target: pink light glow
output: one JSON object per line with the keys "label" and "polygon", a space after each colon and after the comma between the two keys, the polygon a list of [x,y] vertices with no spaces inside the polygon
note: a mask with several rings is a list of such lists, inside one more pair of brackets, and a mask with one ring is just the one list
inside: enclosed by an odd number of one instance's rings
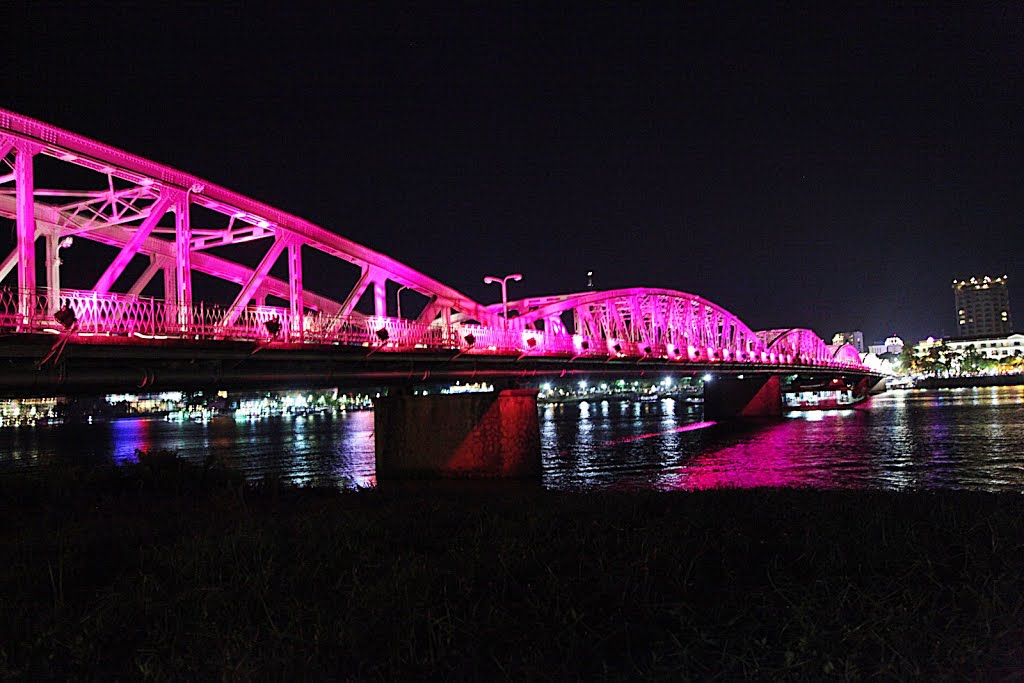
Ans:
{"label": "pink light glow", "polygon": [[[9,140],[3,154],[26,145],[58,161],[114,177],[125,184],[114,201],[85,194],[69,204],[55,203],[33,192],[35,171],[20,152],[15,156],[15,193],[0,194],[0,217],[16,218],[18,289],[12,297],[0,290],[0,321],[15,324],[17,333],[34,333],[53,325],[52,312],[69,300],[78,314],[81,327],[69,336],[73,341],[83,335],[112,335],[112,345],[124,338],[174,340],[265,339],[267,319],[256,304],[269,295],[290,303],[273,314],[281,321],[281,343],[297,346],[308,343],[374,347],[383,353],[412,348],[464,350],[459,325],[477,322],[473,336],[481,340],[472,352],[563,354],[569,349],[601,356],[601,339],[612,357],[652,360],[665,348],[669,360],[737,361],[773,358],[791,364],[795,355],[808,365],[864,367],[849,349],[830,350],[812,331],[798,328],[755,332],[729,311],[697,295],[669,289],[639,287],[537,297],[509,304],[517,311],[516,328],[530,330],[519,337],[505,333],[505,321],[498,312],[397,261],[300,218],[202,179],[30,118],[0,108],[0,135]],[[34,222],[42,230],[66,231],[121,251],[102,266],[102,275],[92,290],[62,290],[56,275],[37,287],[34,265]],[[317,251],[360,267],[365,275],[350,290],[319,294],[301,287],[302,251]],[[396,283],[413,289],[433,301],[416,322],[396,326],[383,317],[388,309],[385,292]],[[233,302],[193,302],[191,273],[209,275],[242,290]],[[218,248],[270,237],[258,267],[244,264]],[[369,286],[375,293],[376,326],[387,328],[388,339],[378,339],[354,307]],[[176,276],[165,282],[164,299],[138,297],[161,267]],[[149,257],[152,266],[132,284],[121,277],[135,257]],[[197,202],[218,217],[202,218],[204,225],[192,226],[188,204]],[[174,240],[158,238],[160,214],[175,216]],[[276,277],[269,272],[285,249],[289,254],[289,277]],[[45,287],[60,292],[60,300],[48,299]],[[128,292],[113,291],[119,282]],[[550,328],[549,321],[566,321]],[[82,216],[93,216],[84,226]]]}
{"label": "pink light glow", "polygon": [[[661,480],[660,488],[667,490],[694,490],[724,487],[786,487],[798,482],[806,483],[809,468],[814,466],[806,454],[814,452],[816,442],[824,452],[829,446],[827,442],[834,438],[834,431],[812,427],[811,423],[826,420],[834,423],[837,429],[847,432],[869,429],[870,425],[859,418],[855,410],[814,414],[809,413],[765,426],[747,438],[721,448],[711,449],[695,457],[684,465],[667,472]],[[826,488],[836,485],[834,474],[822,467],[813,486]],[[793,443],[803,444],[799,454],[794,454]]]}

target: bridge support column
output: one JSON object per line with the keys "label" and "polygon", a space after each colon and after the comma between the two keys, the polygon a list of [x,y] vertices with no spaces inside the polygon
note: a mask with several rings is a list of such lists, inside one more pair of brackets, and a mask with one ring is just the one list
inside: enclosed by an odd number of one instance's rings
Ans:
{"label": "bridge support column", "polygon": [[746,375],[741,376],[718,375],[713,380],[704,383],[704,419],[715,420],[742,417],[765,417],[780,416],[782,412],[781,378],[777,375]]}
{"label": "bridge support column", "polygon": [[538,478],[541,473],[540,438],[535,389],[508,389],[495,393],[413,396],[399,394],[380,399],[375,403],[375,442],[377,480],[404,478]]}
{"label": "bridge support column", "polygon": [[186,191],[183,200],[177,202],[175,208],[175,260],[174,264],[175,304],[177,311],[177,322],[182,332],[187,332],[192,324],[192,312],[191,247],[192,233],[190,221],[188,193]]}

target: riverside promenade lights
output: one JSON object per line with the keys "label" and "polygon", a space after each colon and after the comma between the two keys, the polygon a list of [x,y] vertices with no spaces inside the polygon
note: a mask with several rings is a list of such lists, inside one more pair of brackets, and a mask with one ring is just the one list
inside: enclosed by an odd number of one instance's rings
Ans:
{"label": "riverside promenade lights", "polygon": [[521,281],[522,275],[517,273],[507,275],[501,278],[493,276],[485,276],[483,280],[484,284],[489,284],[496,283],[501,285],[503,313],[502,315],[503,321],[503,329],[507,329],[507,284],[509,280],[517,281]]}

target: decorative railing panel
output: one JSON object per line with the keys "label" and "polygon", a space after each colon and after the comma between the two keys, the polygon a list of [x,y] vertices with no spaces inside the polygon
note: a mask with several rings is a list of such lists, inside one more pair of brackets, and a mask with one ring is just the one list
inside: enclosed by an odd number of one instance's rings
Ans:
{"label": "decorative railing panel", "polygon": [[[734,314],[699,296],[668,289],[636,288],[541,297],[509,303],[507,309],[482,305],[448,286],[393,259],[300,218],[202,179],[14,112],[0,109],[0,216],[13,220],[18,245],[0,259],[0,280],[17,285],[0,289],[0,330],[4,333],[59,333],[71,337],[88,335],[338,346],[369,348],[371,353],[447,351],[454,357],[466,354],[640,362],[655,360],[681,363],[842,367],[860,364],[847,350],[832,351],[810,330],[786,330],[755,333]],[[116,251],[91,290],[62,288],[60,250],[79,239],[92,240]],[[354,284],[336,282],[333,292],[316,292],[303,278],[303,251],[315,251],[359,268]],[[240,288],[231,304],[204,302],[193,296],[192,274],[203,273]],[[405,288],[420,294],[428,303],[410,317],[387,317],[388,309],[403,310],[397,298]],[[72,165],[83,186],[66,186],[61,173],[44,179],[53,162]],[[264,250],[257,266],[230,249],[243,242]],[[148,261],[143,273],[128,283],[129,264]],[[287,303],[282,307],[256,305],[270,297]],[[50,164],[35,164],[36,156],[49,157]],[[45,243],[45,258],[37,258],[37,247]],[[161,290],[163,298],[139,296]],[[356,310],[360,302],[374,314]]]}
{"label": "decorative railing panel", "polygon": [[[808,330],[774,330],[751,334],[737,322],[712,316],[729,334],[730,345],[722,346],[722,338],[678,331],[684,327],[674,319],[671,327],[652,326],[645,317],[646,333],[622,325],[625,321],[582,327],[592,335],[532,329],[513,317],[504,328],[455,322],[447,325],[380,316],[306,314],[301,321],[293,320],[287,308],[268,306],[248,306],[229,323],[228,306],[201,303],[186,307],[154,298],[63,289],[54,299],[48,292],[37,290],[27,314],[16,289],[0,288],[0,331],[200,340],[242,340],[299,345],[335,345],[367,348],[377,352],[449,351],[455,354],[511,355],[520,358],[535,356],[633,361],[653,360],[701,364],[814,365],[825,367],[860,367],[859,355],[849,345],[836,349],[830,348]],[[606,330],[619,336],[606,336]],[[694,337],[700,344],[688,343]],[[762,344],[750,343],[757,338]]]}

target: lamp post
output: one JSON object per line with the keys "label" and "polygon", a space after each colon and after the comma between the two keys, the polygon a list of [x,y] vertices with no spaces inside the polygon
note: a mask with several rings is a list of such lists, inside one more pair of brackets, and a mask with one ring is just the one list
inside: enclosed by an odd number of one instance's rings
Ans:
{"label": "lamp post", "polygon": [[409,288],[408,286],[404,285],[398,288],[396,293],[397,311],[397,318],[402,318],[401,309],[401,300],[400,295],[403,290]]}
{"label": "lamp post", "polygon": [[60,249],[70,247],[73,242],[73,236],[66,236],[62,238],[58,235],[48,236],[49,245],[47,253],[47,262],[49,293],[48,298],[48,308],[51,315],[60,308],[60,266],[62,262],[59,256]]}
{"label": "lamp post", "polygon": [[484,277],[483,282],[486,284],[497,283],[501,285],[503,313],[503,329],[507,329],[507,284],[509,280],[517,281],[521,281],[522,275],[517,273],[507,275],[502,278],[491,276]]}

